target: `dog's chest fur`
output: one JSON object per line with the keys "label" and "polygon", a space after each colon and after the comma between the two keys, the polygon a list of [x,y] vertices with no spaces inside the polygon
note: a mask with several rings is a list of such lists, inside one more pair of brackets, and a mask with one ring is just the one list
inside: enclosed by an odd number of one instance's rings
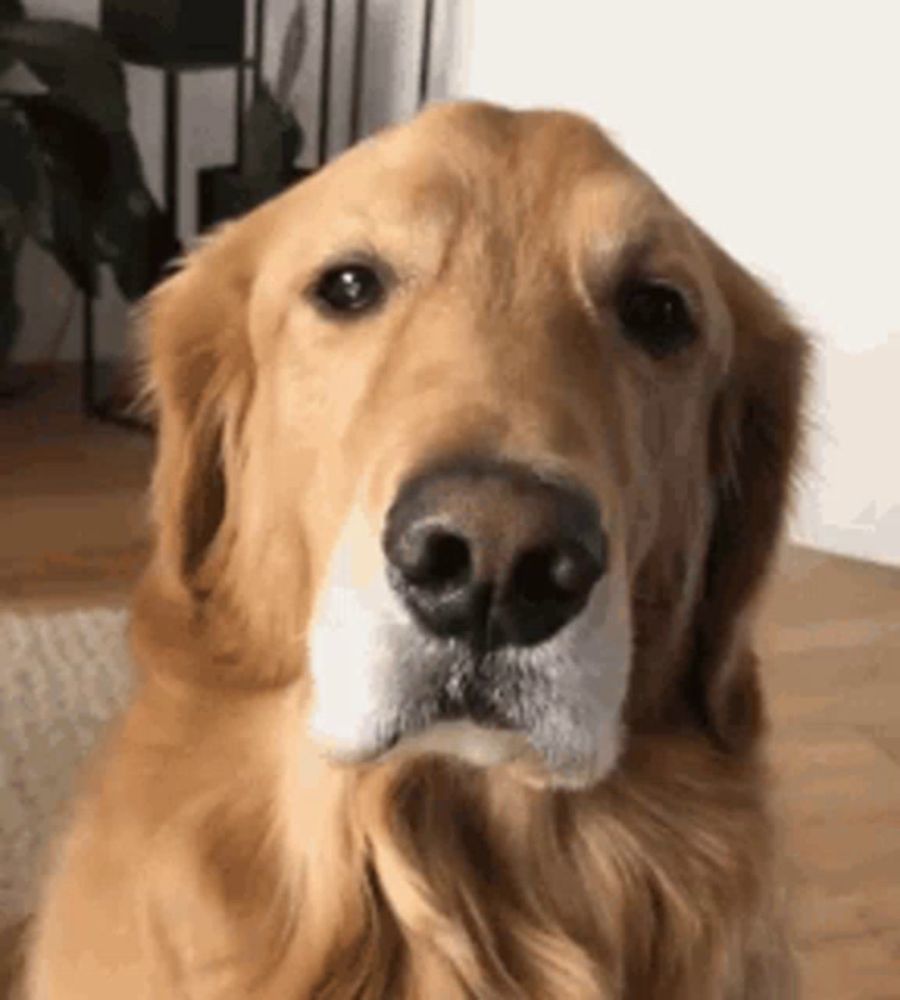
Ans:
{"label": "dog's chest fur", "polygon": [[[753,766],[718,761],[696,746],[668,742],[655,764],[652,751],[639,751],[607,785],[589,794],[544,793],[497,785],[455,765],[425,763],[400,780],[384,779],[336,796],[315,835],[290,850],[273,835],[254,845],[224,822],[210,823],[212,878],[220,880],[226,909],[238,903],[234,938],[257,971],[263,952],[272,977],[247,996],[339,998],[535,998],[708,1000],[789,997],[786,955],[768,890],[772,878],[769,828]],[[282,866],[296,848],[293,873]]]}

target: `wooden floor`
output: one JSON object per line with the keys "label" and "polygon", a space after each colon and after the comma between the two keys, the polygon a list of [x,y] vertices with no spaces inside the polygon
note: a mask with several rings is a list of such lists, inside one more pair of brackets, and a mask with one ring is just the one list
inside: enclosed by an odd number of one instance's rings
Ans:
{"label": "wooden floor", "polygon": [[85,421],[79,411],[77,378],[65,371],[47,380],[33,396],[0,409],[0,606],[21,604],[74,605],[121,600],[140,565],[145,552],[147,516],[146,489],[153,448],[151,437],[113,425]]}
{"label": "wooden floor", "polygon": [[[796,927],[804,965],[805,995],[810,1000],[898,1000],[900,996],[900,571],[799,549],[787,549],[768,600],[760,634],[774,730],[773,757],[778,769],[796,896]],[[121,601],[145,553],[145,487],[152,450],[150,439],[116,427],[84,422],[77,414],[71,380],[63,379],[32,400],[0,412],[0,605],[53,606]]]}

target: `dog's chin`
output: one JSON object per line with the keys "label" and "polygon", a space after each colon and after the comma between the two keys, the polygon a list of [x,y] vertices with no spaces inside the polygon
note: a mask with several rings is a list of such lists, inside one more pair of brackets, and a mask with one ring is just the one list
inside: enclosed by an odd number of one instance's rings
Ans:
{"label": "dog's chin", "polygon": [[395,745],[387,754],[387,758],[415,757],[432,755],[453,758],[481,768],[497,767],[522,758],[526,755],[529,749],[527,741],[523,734],[514,731],[489,727],[469,719],[459,719],[438,722],[412,735],[399,739]]}
{"label": "dog's chin", "polygon": [[432,755],[461,762],[537,788],[560,788],[576,790],[591,786],[608,775],[618,760],[620,740],[613,738],[601,756],[588,761],[571,761],[552,769],[530,743],[526,734],[515,730],[489,728],[477,722],[465,719],[438,723],[416,735],[399,741],[393,750],[384,755],[384,760],[417,758]]}
{"label": "dog's chin", "polygon": [[[474,718],[458,714],[426,720],[423,713],[407,713],[405,719],[397,718],[390,724],[375,725],[357,730],[357,741],[337,738],[314,712],[308,731],[323,757],[337,765],[367,765],[430,756],[452,758],[480,768],[498,767],[534,755],[525,734],[496,721],[492,724],[484,718]],[[367,728],[372,735],[370,739],[360,738]]]}
{"label": "dog's chin", "polygon": [[442,715],[440,711],[421,710],[371,720],[371,724],[357,727],[351,739],[344,736],[313,708],[309,719],[308,734],[324,760],[338,769],[366,768],[399,765],[431,757],[451,761],[506,777],[537,788],[584,789],[605,778],[615,768],[623,741],[617,720],[611,720],[584,733],[572,749],[572,732],[564,749],[554,742],[547,746],[547,734],[480,711],[475,718],[459,711]]}
{"label": "dog's chin", "polygon": [[437,722],[413,733],[389,738],[377,747],[346,746],[320,736],[315,741],[323,757],[333,766],[341,768],[392,766],[433,757],[455,762],[536,788],[581,790],[590,787],[605,778],[614,768],[619,756],[621,742],[616,732],[606,741],[601,741],[601,748],[589,759],[575,759],[552,766],[534,749],[525,732],[490,727],[470,719],[455,719]]}

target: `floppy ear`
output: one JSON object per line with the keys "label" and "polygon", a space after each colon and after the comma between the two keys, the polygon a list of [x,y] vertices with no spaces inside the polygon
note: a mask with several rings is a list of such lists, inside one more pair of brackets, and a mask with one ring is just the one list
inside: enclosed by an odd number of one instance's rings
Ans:
{"label": "floppy ear", "polygon": [[774,556],[788,506],[800,435],[808,340],[788,319],[776,300],[725,254],[713,248],[717,274],[735,325],[735,346],[731,369],[713,409],[709,462],[714,495],[714,512],[701,594],[695,614],[687,676],[688,698],[706,730],[723,746],[734,748],[744,745],[760,730],[763,720],[755,654],[752,649],[750,631],[753,605]]}
{"label": "floppy ear", "polygon": [[239,455],[241,426],[251,391],[252,368],[245,327],[250,276],[231,227],[195,253],[184,269],[161,285],[149,298],[146,316],[149,394],[157,416],[159,437],[153,484],[153,512],[157,532],[156,567],[173,583],[202,593],[201,569],[215,539],[221,535],[228,511],[229,482]]}

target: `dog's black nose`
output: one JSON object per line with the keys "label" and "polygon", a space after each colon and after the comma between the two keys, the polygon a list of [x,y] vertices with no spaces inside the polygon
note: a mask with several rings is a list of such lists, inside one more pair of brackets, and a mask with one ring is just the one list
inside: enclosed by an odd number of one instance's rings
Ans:
{"label": "dog's black nose", "polygon": [[383,540],[390,582],[416,618],[434,635],[460,639],[480,650],[538,644],[554,635],[581,611],[606,567],[606,546],[597,506],[577,488],[543,479],[525,467],[509,463],[469,460],[440,468],[412,479],[400,492],[389,513]]}

